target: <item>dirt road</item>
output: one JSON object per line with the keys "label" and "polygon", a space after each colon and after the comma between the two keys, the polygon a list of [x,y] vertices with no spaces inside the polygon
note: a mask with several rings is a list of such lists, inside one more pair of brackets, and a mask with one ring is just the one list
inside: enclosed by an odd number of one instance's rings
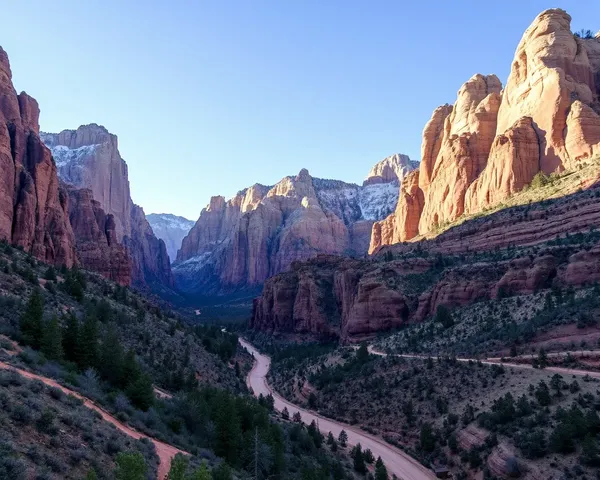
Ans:
{"label": "dirt road", "polygon": [[247,378],[247,383],[257,397],[260,394],[266,395],[271,394],[275,401],[275,409],[281,411],[285,406],[291,415],[300,411],[303,422],[309,424],[314,420],[318,425],[320,430],[326,434],[331,431],[336,438],[343,429],[347,432],[349,444],[354,445],[360,443],[362,447],[371,449],[375,457],[380,456],[385,464],[390,475],[394,474],[404,480],[418,480],[435,478],[433,473],[407,454],[378,438],[362,431],[357,428],[326,418],[297,406],[286,400],[271,389],[266,380],[266,376],[270,368],[270,358],[262,354],[246,341],[240,337],[239,343],[255,357],[255,363]]}
{"label": "dirt road", "polygon": [[[534,367],[529,364],[520,364],[503,361],[499,358],[491,358],[482,360],[478,359],[457,357],[456,360],[462,362],[467,362],[471,361],[475,362],[479,361],[483,364],[490,365],[502,365],[506,367],[511,367],[525,369],[533,369]],[[600,372],[577,369],[573,369],[561,367],[548,366],[543,369],[545,371],[568,375],[587,376],[594,378],[600,379]],[[398,354],[392,354],[395,356],[405,358],[427,359],[430,356],[422,355]],[[379,356],[388,356],[388,354],[375,349],[369,344],[368,349],[369,353]],[[567,352],[559,352],[546,355],[554,357],[566,356]],[[597,353],[597,351],[587,351],[583,352],[579,352],[580,354],[591,353]],[[531,355],[527,355],[519,358],[535,358]],[[575,352],[571,352],[571,354],[576,357]]]}
{"label": "dirt road", "polygon": [[15,367],[0,361],[0,369],[5,369],[15,371],[26,378],[38,380],[45,384],[59,389],[66,393],[82,400],[85,406],[99,413],[104,420],[112,424],[118,429],[127,435],[135,439],[148,438],[154,445],[159,459],[158,474],[158,478],[162,480],[166,478],[170,469],[172,459],[178,453],[188,455],[188,453],[139,432],[121,422],[90,400],[78,393],[59,384],[54,380]]}

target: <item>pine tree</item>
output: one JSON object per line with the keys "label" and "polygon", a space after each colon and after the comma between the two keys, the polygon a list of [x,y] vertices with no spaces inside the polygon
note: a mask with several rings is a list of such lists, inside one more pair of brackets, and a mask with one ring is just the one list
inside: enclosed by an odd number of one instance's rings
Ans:
{"label": "pine tree", "polygon": [[25,311],[20,320],[20,327],[25,343],[36,349],[40,348],[43,335],[43,323],[44,303],[41,291],[39,288],[35,288],[30,297]]}
{"label": "pine tree", "polygon": [[233,480],[232,471],[228,464],[222,461],[217,468],[212,471],[212,480]]}
{"label": "pine tree", "polygon": [[155,400],[154,391],[151,378],[146,374],[141,374],[136,381],[128,386],[126,392],[128,397],[134,406],[144,411],[146,411],[153,405]]}
{"label": "pine tree", "polygon": [[208,469],[205,461],[203,461],[199,469],[196,470],[191,476],[189,480],[211,480],[211,475]]}
{"label": "pine tree", "polygon": [[94,368],[98,362],[98,339],[97,322],[94,316],[88,314],[79,332],[80,333],[78,343],[78,357],[77,362],[81,370],[85,370],[89,368]]}
{"label": "pine tree", "polygon": [[62,335],[63,349],[64,355],[67,360],[73,362],[77,362],[79,358],[79,322],[76,316],[71,312],[67,315],[66,324]]}
{"label": "pine tree", "polygon": [[122,388],[126,388],[129,384],[134,383],[137,381],[141,374],[141,370],[136,360],[134,351],[131,348],[127,353],[123,362],[121,384]]}
{"label": "pine tree", "polygon": [[53,266],[49,266],[44,275],[44,278],[49,281],[57,281],[57,278],[56,271]]}
{"label": "pine tree", "polygon": [[387,480],[389,479],[388,475],[387,470],[381,458],[382,457],[378,457],[375,466],[375,480]]}
{"label": "pine tree", "polygon": [[227,394],[223,392],[219,401],[215,419],[217,436],[215,449],[215,453],[231,464],[236,466],[241,442],[241,424],[237,409],[234,400]]}
{"label": "pine tree", "polygon": [[363,474],[367,472],[367,468],[366,466],[364,457],[360,443],[353,448],[352,453],[353,462],[354,470],[359,473]]}
{"label": "pine tree", "polygon": [[167,478],[167,480],[186,480],[186,471],[188,466],[189,460],[188,458],[181,454],[177,454],[173,459],[171,465]]}
{"label": "pine tree", "polygon": [[44,326],[43,335],[41,345],[41,350],[47,358],[58,361],[62,360],[63,356],[62,339],[62,333],[58,318],[55,314]]}
{"label": "pine tree", "polygon": [[101,344],[100,348],[98,369],[101,376],[113,385],[117,386],[120,384],[123,374],[124,351],[120,341],[118,332],[114,324],[109,324]]}
{"label": "pine tree", "polygon": [[342,429],[338,437],[339,444],[343,447],[345,448],[347,446],[348,436],[344,429],[343,431]]}
{"label": "pine tree", "polygon": [[122,452],[118,454],[116,461],[117,465],[116,476],[116,480],[145,480],[146,478],[147,466],[141,453],[138,452],[134,453],[124,453]]}

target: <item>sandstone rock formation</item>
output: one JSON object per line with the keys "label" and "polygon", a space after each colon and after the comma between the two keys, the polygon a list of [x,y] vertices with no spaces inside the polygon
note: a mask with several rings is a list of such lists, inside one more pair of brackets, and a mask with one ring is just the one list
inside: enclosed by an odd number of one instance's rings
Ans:
{"label": "sandstone rock formation", "polygon": [[173,279],[165,244],[154,235],[142,209],[133,203],[130,194],[127,165],[118,152],[118,138],[101,126],[92,124],[79,127],[77,130],[65,130],[57,134],[46,133],[40,134],[43,141],[51,149],[61,180],[77,188],[83,188],[91,190],[101,209],[114,216],[116,240],[126,246],[131,260],[131,281],[140,286],[157,284],[173,286]]}
{"label": "sandstone rock formation", "polygon": [[[467,222],[440,235],[435,239],[386,247],[376,255],[366,259],[346,259],[334,256],[321,256],[307,262],[295,262],[289,272],[282,273],[267,280],[261,296],[255,300],[251,324],[253,328],[275,334],[307,335],[313,338],[338,338],[344,342],[354,342],[410,322],[420,322],[434,315],[440,305],[455,308],[485,299],[509,295],[526,295],[556,286],[560,287],[590,285],[600,280],[600,245],[591,226],[600,224],[600,209],[598,205],[600,185],[554,200],[504,210]],[[590,248],[590,239],[597,239]],[[498,248],[508,249],[503,254]]]}
{"label": "sandstone rock formation", "polygon": [[75,241],[68,217],[68,200],[66,192],[60,188],[56,170],[50,151],[44,146],[39,137],[39,108],[37,102],[25,93],[17,94],[12,83],[12,75],[7,55],[0,47],[0,238],[22,247],[26,251],[46,262],[69,266],[76,264]]}
{"label": "sandstone rock formation", "polygon": [[502,91],[500,81],[494,76],[475,75],[460,88],[454,107],[446,105],[435,110],[423,132],[422,159],[418,181],[413,178],[402,189],[397,207],[392,216],[374,226],[369,252],[374,252],[382,246],[400,242],[434,231],[437,226],[453,222],[464,214],[475,214],[500,203],[529,184],[539,171],[547,174],[567,170],[576,170],[580,164],[600,154],[600,38],[586,39],[576,38],[570,30],[570,16],[561,9],[551,9],[541,13],[527,30],[517,48],[506,87]]}
{"label": "sandstone rock formation", "polygon": [[170,214],[148,214],[146,217],[156,237],[164,241],[166,246],[171,263],[175,261],[177,256],[177,252],[181,247],[182,241],[196,223],[183,217]]}
{"label": "sandstone rock formation", "polygon": [[76,189],[72,187],[68,187],[70,203],[70,222],[75,235],[78,255],[84,268],[95,271],[110,279],[123,285],[129,285],[131,281],[131,260],[125,247],[118,242],[116,231],[116,223],[112,214],[105,214],[100,205],[93,197],[92,191],[88,189]]}
{"label": "sandstone rock formation", "polygon": [[213,197],[181,245],[174,271],[179,288],[190,291],[239,288],[260,285],[271,275],[287,270],[293,261],[309,259],[320,253],[365,255],[368,247],[373,221],[382,219],[391,212],[398,198],[398,178],[415,165],[404,155],[395,155],[380,162],[372,171],[364,186],[360,186],[339,181],[314,178],[304,169],[295,177],[286,177],[272,187],[257,184],[240,192],[229,201],[220,196]]}

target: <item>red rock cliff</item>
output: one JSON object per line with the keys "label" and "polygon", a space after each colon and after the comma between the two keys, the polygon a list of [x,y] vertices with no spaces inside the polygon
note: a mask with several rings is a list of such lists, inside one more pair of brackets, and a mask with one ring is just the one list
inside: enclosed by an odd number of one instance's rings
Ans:
{"label": "red rock cliff", "polygon": [[141,285],[160,284],[173,287],[173,279],[168,256],[164,242],[156,238],[141,208],[133,203],[130,194],[127,165],[118,152],[118,138],[101,126],[91,124],[80,127],[76,130],[65,130],[57,134],[43,133],[42,138],[51,150],[57,165],[60,178],[65,182],[77,188],[89,189],[104,211],[114,217],[116,240],[127,248],[131,271],[129,276],[134,284]]}
{"label": "red rock cliff", "polygon": [[395,214],[374,226],[369,252],[374,252],[382,246],[404,241],[432,231],[438,226],[455,220],[464,214],[473,214],[500,203],[529,184],[538,172],[549,174],[556,171],[576,170],[581,163],[600,154],[600,105],[597,98],[600,88],[600,39],[583,39],[575,37],[570,30],[571,17],[564,10],[552,9],[541,13],[527,30],[517,48],[506,87],[501,92],[501,84],[495,76],[475,75],[460,88],[455,105],[437,108],[423,131],[422,156],[418,185],[414,178],[402,188]]}
{"label": "red rock cliff", "polygon": [[68,200],[66,192],[60,189],[56,168],[50,152],[39,139],[39,108],[37,102],[25,93],[17,94],[12,83],[12,76],[7,54],[0,47],[0,237],[22,247],[27,251],[45,262],[70,266],[76,263],[75,241],[68,217]]}

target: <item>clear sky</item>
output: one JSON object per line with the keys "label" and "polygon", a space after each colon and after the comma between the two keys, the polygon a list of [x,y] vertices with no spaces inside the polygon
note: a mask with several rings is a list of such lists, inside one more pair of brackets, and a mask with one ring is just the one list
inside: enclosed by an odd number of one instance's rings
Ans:
{"label": "clear sky", "polygon": [[437,105],[453,102],[460,85],[475,73],[494,73],[506,81],[515,49],[525,29],[542,9],[560,6],[573,15],[572,29],[600,29],[600,0],[564,0],[558,5],[539,0],[471,1],[331,0],[138,0],[2,0],[0,8],[3,20],[0,43],[9,54],[16,88],[34,96],[40,102],[42,130],[54,132],[92,122],[104,125],[119,137],[120,151],[129,166],[133,200],[149,212],[172,212],[195,220],[212,195],[230,195],[254,183],[271,184],[306,167],[314,176],[361,182],[373,163],[397,151],[419,160],[422,128]]}

